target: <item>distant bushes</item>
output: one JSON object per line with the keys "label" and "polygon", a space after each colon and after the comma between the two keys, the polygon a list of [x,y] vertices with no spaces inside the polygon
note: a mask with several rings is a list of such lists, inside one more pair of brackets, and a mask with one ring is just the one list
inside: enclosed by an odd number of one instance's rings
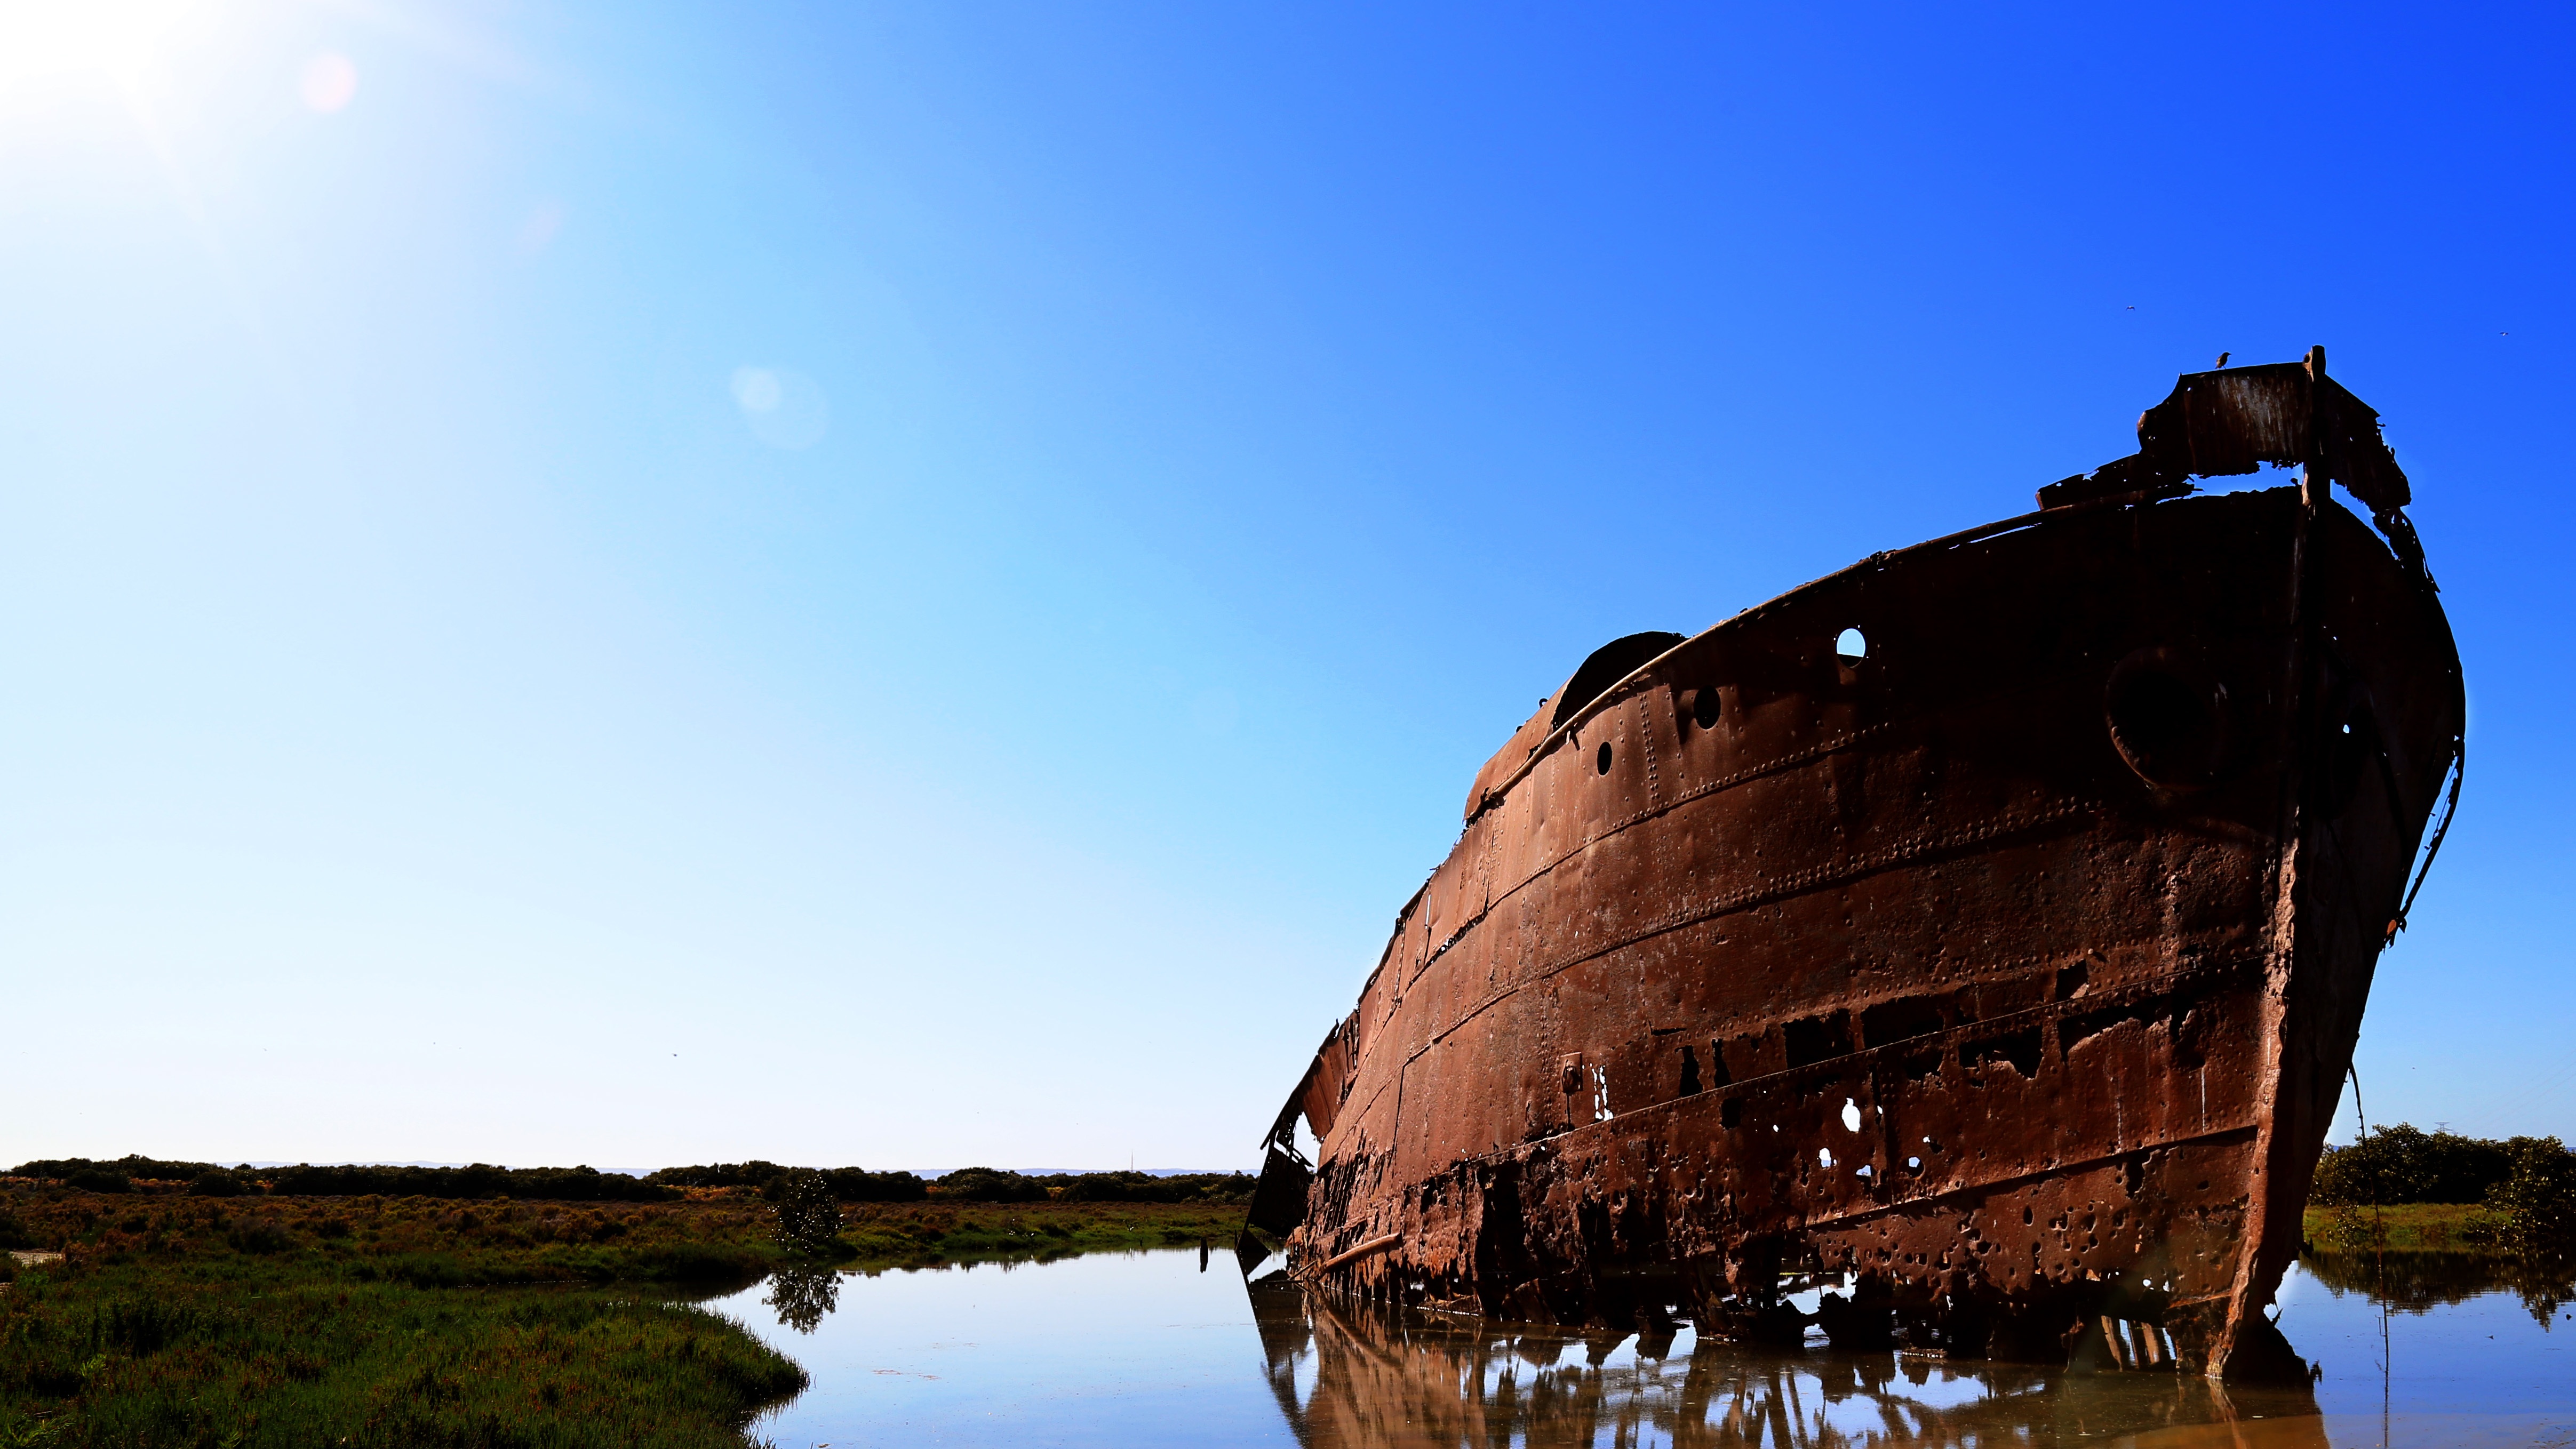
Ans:
{"label": "distant bushes", "polygon": [[1153,1175],[1130,1171],[1057,1176],[1043,1179],[1061,1199],[1071,1201],[1177,1203],[1249,1203],[1256,1178],[1247,1173]]}
{"label": "distant bushes", "polygon": [[502,1197],[592,1202],[660,1202],[680,1196],[676,1190],[621,1173],[603,1173],[589,1167],[511,1169],[481,1163],[462,1167],[300,1165],[270,1169],[226,1169],[216,1164],[166,1161],[131,1156],[110,1162],[81,1159],[41,1160],[21,1164],[8,1175],[54,1181],[79,1190],[102,1193],[129,1193],[137,1180],[187,1182],[190,1194],[211,1197],[240,1196],[264,1181],[268,1192],[296,1195],[343,1196],[377,1195],[461,1199]]}
{"label": "distant bushes", "polygon": [[790,1169],[761,1159],[738,1163],[721,1163],[696,1166],[663,1168],[645,1176],[648,1182],[684,1188],[763,1187]]}
{"label": "distant bushes", "polygon": [[[642,1179],[648,1183],[676,1188],[714,1188],[745,1187],[759,1191],[766,1200],[776,1201],[781,1180],[796,1169],[761,1160],[661,1169]],[[916,1174],[901,1171],[871,1172],[857,1167],[817,1169],[837,1202],[918,1202],[927,1197],[926,1184]]]}
{"label": "distant bushes", "polygon": [[2556,1138],[2510,1138],[2513,1154],[2511,1172],[2488,1195],[2487,1204],[2505,1217],[2504,1237],[2522,1246],[2576,1246],[2576,1151],[2570,1151]]}
{"label": "distant bushes", "polygon": [[1249,1201],[1255,1179],[1246,1173],[1156,1175],[1134,1171],[1029,1175],[977,1166],[948,1172],[931,1184],[931,1196],[951,1200],[1007,1203],[1040,1201],[1237,1204]]}
{"label": "distant bushes", "polygon": [[81,1159],[41,1160],[24,1163],[9,1171],[8,1175],[58,1182],[85,1192],[116,1194],[134,1192],[138,1181],[187,1181],[191,1193],[202,1196],[238,1196],[249,1189],[242,1178],[214,1164],[167,1161],[130,1156],[110,1162]]}
{"label": "distant bushes", "polygon": [[856,1167],[844,1167],[822,1171],[837,1201],[898,1203],[923,1201],[927,1195],[927,1186],[919,1176],[907,1171],[868,1172]]}
{"label": "distant bushes", "polygon": [[457,1168],[299,1165],[265,1172],[272,1193],[333,1196],[381,1195],[461,1199],[500,1197],[596,1202],[658,1202],[678,1196],[672,1190],[623,1173],[602,1173],[589,1167],[509,1169],[482,1163]]}
{"label": "distant bushes", "polygon": [[103,1193],[124,1193],[132,1190],[134,1179],[187,1181],[213,1169],[212,1164],[166,1161],[131,1155],[110,1162],[79,1158],[28,1162],[12,1170],[11,1175],[56,1180],[84,1191]]}
{"label": "distant bushes", "polygon": [[264,1192],[303,1196],[366,1196],[647,1203],[678,1199],[685,1189],[747,1189],[776,1204],[791,1173],[814,1173],[838,1203],[918,1203],[934,1198],[963,1202],[1032,1203],[1053,1200],[1100,1203],[1237,1204],[1248,1202],[1256,1179],[1245,1173],[1155,1175],[1133,1171],[1027,1174],[987,1167],[959,1168],[929,1183],[913,1172],[799,1168],[762,1160],[665,1168],[642,1177],[587,1168],[508,1168],[485,1164],[445,1167],[302,1164],[266,1169],[129,1157],[109,1161],[82,1159],[39,1160],[22,1164],[7,1175],[50,1181],[91,1193],[127,1193],[139,1183],[184,1184],[189,1195],[220,1199]]}
{"label": "distant bushes", "polygon": [[2469,1138],[2445,1132],[2426,1133],[2404,1123],[2367,1135],[2349,1147],[2325,1151],[2311,1196],[2320,1204],[2336,1206],[2419,1203],[2482,1204],[2491,1211],[2476,1227],[2480,1238],[2524,1245],[2576,1243],[2576,1154],[2555,1137],[2518,1137],[2501,1140]]}
{"label": "distant bushes", "polygon": [[2489,1140],[2438,1131],[2429,1133],[2404,1123],[2367,1134],[2350,1147],[2325,1149],[2311,1195],[2320,1204],[2478,1203],[2513,1172],[2515,1144],[2539,1139]]}
{"label": "distant bushes", "polygon": [[[1131,1171],[1082,1174],[1024,1174],[986,1166],[952,1170],[929,1182],[910,1172],[870,1172],[853,1167],[819,1170],[839,1203],[903,1203],[932,1199],[986,1203],[1030,1203],[1046,1201],[1230,1204],[1248,1202],[1255,1179],[1240,1172],[1159,1176]],[[662,1169],[645,1180],[685,1188],[751,1188],[775,1203],[783,1180],[796,1169],[763,1160]]]}
{"label": "distant bushes", "polygon": [[190,1182],[189,1190],[192,1195],[207,1197],[237,1197],[250,1190],[247,1184],[235,1174],[219,1169],[213,1169],[199,1175]]}
{"label": "distant bushes", "polygon": [[962,1201],[1007,1203],[1046,1201],[1050,1195],[1043,1180],[1008,1171],[982,1167],[970,1167],[945,1173],[935,1183],[935,1196]]}

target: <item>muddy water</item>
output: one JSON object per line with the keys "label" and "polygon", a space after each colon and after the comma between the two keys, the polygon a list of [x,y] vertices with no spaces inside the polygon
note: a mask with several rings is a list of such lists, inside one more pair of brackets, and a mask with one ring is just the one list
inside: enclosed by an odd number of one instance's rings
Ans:
{"label": "muddy water", "polygon": [[715,1303],[805,1365],[814,1387],[754,1428],[783,1449],[896,1445],[1302,1445],[1312,1449],[1553,1449],[1557,1446],[2132,1445],[2142,1449],[2355,1449],[2359,1446],[2576,1446],[2576,1324],[2560,1277],[2524,1278],[2474,1262],[2420,1264],[2385,1274],[2368,1261],[2303,1264],[2283,1286],[2281,1327],[2322,1376],[2302,1389],[2226,1389],[2167,1373],[2074,1374],[1881,1354],[1764,1351],[1697,1341],[1685,1326],[1667,1343],[1350,1314],[1281,1286],[1246,1288],[1223,1251],[1206,1268],[1188,1251],[1089,1256],[1051,1264],[776,1279]]}

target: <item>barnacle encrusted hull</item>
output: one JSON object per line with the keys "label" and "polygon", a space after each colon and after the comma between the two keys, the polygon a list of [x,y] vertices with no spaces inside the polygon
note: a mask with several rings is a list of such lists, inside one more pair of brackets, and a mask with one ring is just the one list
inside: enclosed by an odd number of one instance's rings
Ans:
{"label": "barnacle encrusted hull", "polygon": [[[1284,1238],[1292,1273],[1330,1291],[1529,1321],[1621,1324],[1692,1315],[1705,1332],[1793,1336],[1815,1320],[1846,1343],[1900,1337],[1959,1353],[2165,1365],[2241,1375],[2293,1367],[2261,1313],[2298,1245],[2298,1221],[2359,1026],[2376,958],[2401,922],[2408,870],[2457,757],[2463,710],[2457,657],[2374,417],[2310,362],[2190,376],[2140,422],[2141,454],[2042,491],[2041,512],[1868,560],[1692,636],[1636,635],[1600,650],[1477,775],[1459,843],[1405,910],[1353,1013],[1333,1028],[1275,1126],[1254,1222]],[[2270,462],[2305,465],[2297,485],[2194,498],[2189,478]],[[1783,1300],[1783,1274],[1839,1275],[1838,1291],[1804,1314]],[[2328,497],[2335,481],[2371,506],[2380,534]],[[1311,1172],[1292,1142],[1300,1114],[1320,1144]]]}

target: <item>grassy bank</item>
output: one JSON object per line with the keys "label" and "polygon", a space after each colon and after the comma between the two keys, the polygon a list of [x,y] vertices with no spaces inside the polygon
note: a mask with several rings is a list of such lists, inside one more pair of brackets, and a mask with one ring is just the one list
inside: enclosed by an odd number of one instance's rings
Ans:
{"label": "grassy bank", "polygon": [[[746,1283],[790,1258],[771,1238],[771,1210],[750,1193],[720,1190],[670,1204],[625,1204],[444,1200],[420,1198],[258,1198],[125,1197],[38,1188],[0,1191],[0,1247],[63,1250],[75,1265],[154,1264],[206,1259],[265,1259],[351,1283],[397,1282],[419,1287],[634,1283]],[[919,1267],[956,1262],[1231,1242],[1243,1219],[1236,1205],[1084,1202],[990,1203],[932,1201],[918,1204],[842,1204],[843,1226],[835,1261],[862,1268]]]}
{"label": "grassy bank", "polygon": [[[692,1190],[687,1201],[646,1203],[101,1193],[25,1183],[0,1188],[0,1248],[63,1253],[63,1260],[24,1268],[0,1256],[0,1310],[0,1447],[308,1445],[641,1446],[736,1445],[751,1414],[803,1387],[803,1372],[728,1321],[666,1300],[687,1292],[723,1291],[798,1261],[772,1240],[770,1208],[746,1189]],[[1232,1241],[1243,1210],[1231,1204],[932,1202],[846,1205],[833,1265],[875,1271]]]}
{"label": "grassy bank", "polygon": [[186,1262],[257,1261],[350,1284],[388,1282],[434,1287],[567,1283],[749,1281],[784,1257],[768,1239],[765,1212],[757,1201],[640,1205],[387,1198],[113,1196],[50,1188],[0,1191],[0,1247],[62,1250],[76,1266],[165,1266]]}
{"label": "grassy bank", "polygon": [[657,1449],[739,1444],[752,1413],[805,1387],[805,1372],[728,1321],[700,1310],[594,1289],[425,1290],[396,1282],[350,1282],[291,1260],[199,1260],[21,1272],[0,1303],[0,1444],[15,1446],[387,1446],[549,1446],[652,1446]]}
{"label": "grassy bank", "polygon": [[2505,1225],[2504,1215],[2479,1204],[2408,1203],[2383,1206],[2354,1205],[2308,1206],[2303,1223],[2304,1242],[2312,1251],[2335,1252],[2370,1249],[2402,1253],[2484,1253],[2500,1251]]}

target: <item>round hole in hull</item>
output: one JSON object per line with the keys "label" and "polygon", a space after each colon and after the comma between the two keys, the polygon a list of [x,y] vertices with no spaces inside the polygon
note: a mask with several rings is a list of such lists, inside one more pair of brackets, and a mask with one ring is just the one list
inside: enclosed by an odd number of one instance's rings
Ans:
{"label": "round hole in hull", "polygon": [[2369,700],[2355,691],[2330,700],[2326,713],[2326,722],[2310,788],[2313,806],[2324,819],[2339,819],[2354,802],[2369,771],[2384,755],[2384,744]]}
{"label": "round hole in hull", "polygon": [[1596,757],[1596,773],[1606,775],[1613,764],[1613,747],[1605,742],[1599,747]]}

